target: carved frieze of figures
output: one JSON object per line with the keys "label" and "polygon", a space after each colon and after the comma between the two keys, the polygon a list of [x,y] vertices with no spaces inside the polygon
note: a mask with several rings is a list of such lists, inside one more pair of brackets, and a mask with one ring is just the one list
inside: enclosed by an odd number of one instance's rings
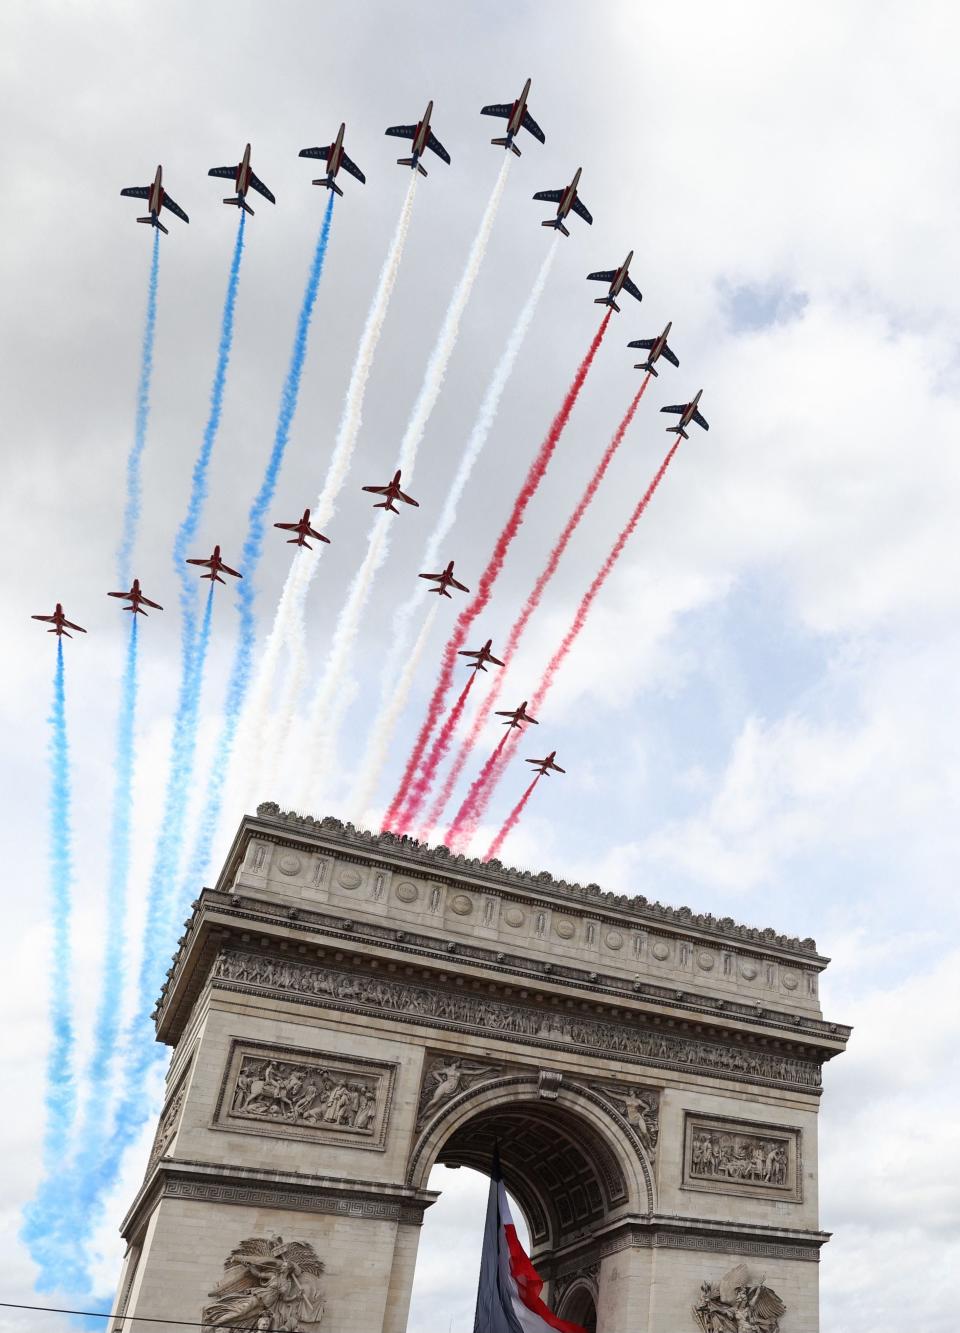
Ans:
{"label": "carved frieze of figures", "polygon": [[379,1062],[357,1061],[310,1052],[235,1042],[230,1056],[215,1121],[221,1127],[279,1134],[283,1137],[332,1138],[363,1147],[382,1147],[395,1067]]}
{"label": "carved frieze of figures", "polygon": [[188,1071],[184,1071],[174,1092],[167,1102],[162,1111],[152,1146],[147,1168],[147,1173],[164,1154],[174,1137],[178,1125],[186,1091],[186,1080]]}
{"label": "carved frieze of figures", "polygon": [[658,1090],[623,1084],[597,1084],[592,1087],[622,1114],[636,1134],[651,1161],[655,1160],[659,1131],[660,1094]]}
{"label": "carved frieze of figures", "polygon": [[743,1194],[799,1200],[800,1131],[796,1128],[737,1122],[688,1114],[685,1124],[684,1163],[684,1186],[716,1192]]}
{"label": "carved frieze of figures", "polygon": [[417,1127],[421,1127],[437,1110],[451,1101],[457,1095],[498,1076],[503,1070],[503,1066],[467,1060],[446,1055],[432,1055],[427,1058],[418,1106]]}
{"label": "carved frieze of figures", "polygon": [[202,1317],[205,1333],[226,1328],[235,1328],[310,1333],[320,1327],[324,1311],[324,1299],[320,1281],[324,1266],[310,1243],[285,1240],[279,1236],[246,1239],[232,1251],[224,1263],[224,1275],[210,1293],[211,1303],[204,1308]]}
{"label": "carved frieze of figures", "polygon": [[705,1333],[779,1333],[781,1316],[785,1313],[786,1306],[779,1296],[767,1285],[762,1277],[757,1278],[743,1263],[728,1271],[717,1283],[702,1282],[699,1298],[692,1311],[697,1326]]}

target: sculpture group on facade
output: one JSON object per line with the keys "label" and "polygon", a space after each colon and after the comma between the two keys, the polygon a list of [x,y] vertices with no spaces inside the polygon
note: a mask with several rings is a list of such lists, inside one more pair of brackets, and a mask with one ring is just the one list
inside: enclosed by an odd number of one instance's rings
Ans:
{"label": "sculpture group on facade", "polygon": [[346,1076],[340,1071],[288,1061],[245,1056],[242,1060],[233,1095],[231,1115],[335,1127],[346,1127],[368,1134],[372,1133],[377,1113],[376,1080],[357,1076]]}
{"label": "sculpture group on facade", "polygon": [[226,1259],[224,1276],[210,1294],[211,1302],[202,1313],[204,1333],[227,1328],[270,1330],[288,1333],[319,1328],[324,1312],[324,1300],[319,1280],[324,1268],[311,1244],[300,1241],[285,1242],[279,1235],[268,1239],[249,1238],[236,1247]]}
{"label": "sculpture group on facade", "polygon": [[694,1319],[704,1333],[779,1333],[781,1316],[785,1313],[786,1306],[779,1296],[767,1286],[763,1277],[756,1281],[746,1265],[740,1264],[728,1272],[716,1284],[705,1281],[701,1284],[700,1300],[693,1308]]}

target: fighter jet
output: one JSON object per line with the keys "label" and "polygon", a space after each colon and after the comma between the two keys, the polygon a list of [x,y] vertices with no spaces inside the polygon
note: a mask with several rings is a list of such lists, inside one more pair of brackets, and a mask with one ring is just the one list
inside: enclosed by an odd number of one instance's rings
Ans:
{"label": "fighter jet", "polygon": [[637,300],[642,301],[642,295],[629,276],[629,266],[635,253],[631,250],[621,266],[614,270],[593,272],[587,275],[587,280],[608,282],[610,285],[608,294],[600,298],[595,298],[595,303],[607,305],[618,313],[621,309],[614,298],[624,289]]}
{"label": "fighter jet", "polygon": [[566,771],[554,762],[556,753],[555,749],[547,757],[540,759],[528,759],[524,761],[532,765],[538,769],[538,776],[542,776],[549,775],[549,771],[555,771],[559,773],[565,773]]}
{"label": "fighter jet", "polygon": [[420,158],[428,147],[449,165],[451,160],[446,150],[432,132],[430,122],[433,109],[432,99],[428,104],[422,120],[414,125],[400,125],[386,128],[386,135],[412,139],[411,157],[397,159],[397,164],[411,167],[426,176],[427,172],[420,162]]}
{"label": "fighter jet", "polygon": [[170,197],[162,187],[162,166],[158,165],[153,185],[140,187],[128,187],[121,190],[121,196],[148,200],[148,216],[137,217],[137,222],[154,226],[165,234],[168,234],[168,228],[159,221],[160,210],[165,207],[186,223],[190,223],[188,216]]}
{"label": "fighter jet", "polygon": [[476,659],[471,665],[471,669],[475,671],[486,671],[486,662],[501,667],[505,664],[491,653],[492,640],[488,639],[481,649],[476,651],[468,650],[462,650],[457,654]]}
{"label": "fighter jet", "polygon": [[80,632],[87,633],[84,628],[67,620],[63,611],[62,605],[58,602],[52,615],[32,615],[31,618],[44,622],[52,624],[53,628],[47,632],[54,633],[58,636],[73,637],[68,631],[71,629]]}
{"label": "fighter jet", "polygon": [[555,228],[565,236],[569,236],[569,232],[563,224],[571,209],[591,226],[593,221],[592,216],[580,200],[577,188],[583,168],[578,168],[571,183],[565,188],[538,192],[533,196],[534,200],[539,200],[553,202],[558,204],[556,217],[542,221],[541,226]]}
{"label": "fighter jet", "polygon": [[131,588],[126,592],[108,592],[108,596],[129,600],[130,604],[122,608],[135,614],[147,614],[142,607],[147,606],[157,610],[163,610],[162,606],[144,596],[141,591],[139,579],[134,578]]}
{"label": "fighter jet", "polygon": [[534,725],[539,725],[538,720],[533,717],[526,712],[527,700],[523,700],[517,709],[498,711],[494,715],[509,719],[503,724],[509,728],[521,728],[524,723],[530,723]]}
{"label": "fighter jet", "polygon": [[335,179],[341,167],[351,174],[362,183],[366,183],[364,174],[348,156],[343,148],[343,140],[346,124],[342,122],[335,141],[326,147],[313,147],[300,150],[299,157],[325,160],[327,166],[327,176],[312,181],[313,185],[324,186],[342,196],[344,192],[337,184]]}
{"label": "fighter jet", "polygon": [[514,141],[521,128],[526,128],[540,143],[545,143],[545,135],[527,108],[527,101],[532,81],[528,78],[518,99],[512,103],[487,105],[481,109],[481,114],[507,119],[506,136],[490,139],[493,145],[500,146],[520,157],[520,151]]}
{"label": "fighter jet", "polygon": [[698,404],[703,391],[701,388],[692,400],[685,404],[667,406],[661,407],[660,411],[680,415],[680,420],[676,426],[668,427],[667,432],[677,433],[685,439],[689,438],[685,429],[693,421],[705,430],[709,430],[709,425],[698,410]]}
{"label": "fighter jet", "polygon": [[242,578],[242,574],[226,565],[220,558],[220,546],[216,545],[210,557],[206,559],[198,558],[187,558],[186,563],[205,567],[210,571],[200,577],[208,579],[213,582],[226,583],[220,576],[221,571],[237,578]]}
{"label": "fighter jet", "polygon": [[246,201],[246,194],[251,187],[272,203],[276,203],[275,197],[263,182],[255,175],[250,166],[251,145],[247,143],[241,162],[236,166],[212,167],[208,172],[208,176],[234,179],[236,192],[236,197],[225,197],[222,203],[238,207],[253,216],[254,211]]}
{"label": "fighter jet", "polygon": [[396,513],[399,513],[393,502],[398,499],[411,506],[419,507],[419,502],[404,493],[400,487],[401,472],[398,470],[389,484],[385,486],[365,486],[361,489],[367,492],[385,496],[385,500],[373,506]]}
{"label": "fighter jet", "polygon": [[680,367],[678,359],[668,345],[667,340],[672,325],[672,321],[667,324],[661,335],[655,338],[635,340],[629,343],[627,347],[644,349],[650,352],[646,362],[637,364],[634,368],[642,369],[655,377],[659,374],[655,367],[655,363],[661,356],[665,358],[676,367]]}
{"label": "fighter jet", "polygon": [[443,597],[450,597],[449,586],[464,592],[469,592],[469,588],[457,581],[453,574],[454,566],[454,561],[451,560],[443,572],[435,574],[421,573],[417,576],[423,579],[435,582],[439,585],[428,590],[429,592],[436,593]]}
{"label": "fighter jet", "polygon": [[306,508],[300,520],[294,523],[279,522],[273,523],[275,528],[293,532],[298,535],[288,540],[288,544],[294,544],[313,550],[312,545],[306,540],[307,536],[328,544],[331,540],[313,528],[310,523],[310,509]]}

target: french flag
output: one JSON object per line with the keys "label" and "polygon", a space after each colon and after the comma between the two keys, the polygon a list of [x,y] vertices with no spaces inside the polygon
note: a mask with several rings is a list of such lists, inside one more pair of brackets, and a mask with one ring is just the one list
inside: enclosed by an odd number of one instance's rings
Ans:
{"label": "french flag", "polygon": [[560,1319],[546,1306],[540,1295],[544,1284],[520,1242],[512,1216],[500,1169],[499,1154],[495,1149],[492,1165],[473,1333],[549,1333],[586,1333],[582,1326]]}

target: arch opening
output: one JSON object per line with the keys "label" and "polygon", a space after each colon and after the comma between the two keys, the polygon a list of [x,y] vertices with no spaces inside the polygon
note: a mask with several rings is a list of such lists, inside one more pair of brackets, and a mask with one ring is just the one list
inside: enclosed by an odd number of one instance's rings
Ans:
{"label": "arch opening", "polygon": [[560,1318],[581,1326],[589,1333],[596,1333],[597,1321],[597,1311],[595,1295],[586,1284],[578,1284],[565,1294],[556,1311]]}

